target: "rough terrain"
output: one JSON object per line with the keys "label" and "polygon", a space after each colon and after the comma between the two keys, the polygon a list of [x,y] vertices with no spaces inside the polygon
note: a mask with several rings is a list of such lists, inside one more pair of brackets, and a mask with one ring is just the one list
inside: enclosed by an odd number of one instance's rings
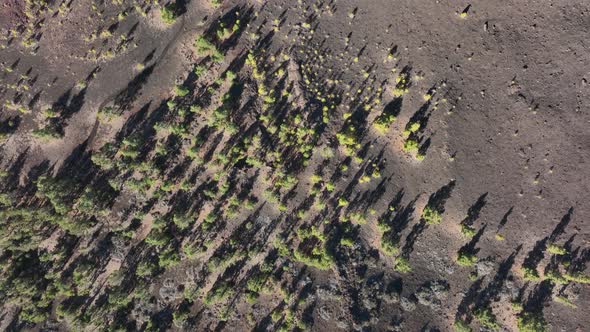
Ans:
{"label": "rough terrain", "polygon": [[245,330],[380,331],[586,331],[590,326],[589,250],[590,182],[590,56],[590,4],[583,1],[519,1],[334,0],[330,1],[146,0],[72,1],[10,0],[0,5],[0,263],[0,330],[116,330],[241,331]]}

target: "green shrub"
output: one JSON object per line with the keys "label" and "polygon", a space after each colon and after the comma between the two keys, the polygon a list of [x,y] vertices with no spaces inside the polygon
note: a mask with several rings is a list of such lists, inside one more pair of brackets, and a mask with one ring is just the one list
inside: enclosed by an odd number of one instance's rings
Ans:
{"label": "green shrub", "polygon": [[373,125],[379,132],[384,133],[388,131],[391,124],[395,122],[396,118],[393,114],[388,114],[384,112],[384,113],[378,116],[373,123]]}
{"label": "green shrub", "polygon": [[457,258],[457,263],[461,266],[467,266],[465,267],[473,266],[477,261],[477,256],[471,253],[463,252],[459,252]]}
{"label": "green shrub", "polygon": [[227,282],[224,282],[210,290],[207,294],[204,300],[204,303],[208,305],[216,303],[231,296],[234,292],[231,288]]}
{"label": "green shrub", "polygon": [[419,130],[421,126],[419,122],[413,122],[409,123],[403,133],[404,136],[407,137],[412,133],[414,133]]}
{"label": "green shrub", "polygon": [[407,139],[404,143],[403,149],[405,152],[412,153],[417,153],[419,149],[419,145],[417,141],[413,139]]}
{"label": "green shrub", "polygon": [[340,197],[338,200],[338,205],[339,207],[343,207],[348,205],[348,201],[344,197]]}
{"label": "green shrub", "polygon": [[360,148],[360,144],[358,141],[356,129],[353,125],[348,125],[340,132],[335,135],[340,145],[344,147],[345,154],[349,156],[353,154],[356,149]]}
{"label": "green shrub", "polygon": [[553,297],[554,301],[565,305],[571,308],[577,308],[577,304],[576,306],[571,300],[570,301],[567,297],[558,295]]}
{"label": "green shrub", "polygon": [[112,107],[104,107],[98,111],[97,116],[99,120],[108,121],[112,120],[120,115],[115,111],[116,110]]}
{"label": "green shrub", "polygon": [[181,230],[185,230],[186,229],[194,223],[194,219],[192,216],[188,215],[174,215],[173,220],[174,224]]}
{"label": "green shrub", "polygon": [[556,269],[552,270],[550,270],[545,274],[545,278],[556,284],[567,284],[568,282],[568,280]]}
{"label": "green shrub", "polygon": [[475,236],[476,232],[475,228],[465,224],[462,224],[461,227],[461,233],[466,236],[468,237],[472,237]]}
{"label": "green shrub", "polygon": [[536,281],[540,280],[540,276],[539,275],[535,268],[527,267],[523,267],[523,269],[524,279],[528,281]]}
{"label": "green shrub", "polygon": [[517,326],[520,332],[542,332],[547,331],[547,325],[541,313],[523,312],[518,316],[517,322]]}
{"label": "green shrub", "polygon": [[179,97],[183,97],[189,94],[190,90],[182,85],[176,85],[174,89],[174,94]]}
{"label": "green shrub", "polygon": [[334,258],[332,257],[323,243],[323,241],[320,241],[320,244],[318,244],[312,249],[310,253],[304,252],[298,248],[293,254],[294,259],[309,266],[311,266],[321,270],[329,270],[333,266],[334,262]]}
{"label": "green shrub", "polygon": [[441,222],[442,218],[441,214],[435,209],[428,205],[424,208],[422,215],[422,219],[424,219],[427,223],[428,224],[438,224]]}
{"label": "green shrub", "polygon": [[160,253],[158,259],[159,266],[165,269],[169,267],[173,266],[179,263],[180,262],[180,258],[178,254],[174,249],[170,248],[169,248],[161,252]]}
{"label": "green shrub", "polygon": [[501,327],[500,326],[497,322],[496,316],[495,316],[490,308],[483,308],[475,311],[474,315],[475,317],[480,323],[483,326],[493,330],[497,330]]}
{"label": "green shrub", "polygon": [[44,140],[48,140],[62,138],[63,134],[54,126],[47,125],[46,127],[38,129],[32,131],[32,135],[37,138]]}
{"label": "green shrub", "polygon": [[458,319],[456,320],[455,321],[453,327],[456,332],[472,332],[472,330],[470,326],[465,322],[462,320]]}
{"label": "green shrub", "polygon": [[568,280],[571,281],[585,284],[589,284],[590,282],[590,276],[584,275],[583,273],[577,272],[579,273],[567,273],[563,276]]}
{"label": "green shrub", "polygon": [[563,255],[567,254],[567,250],[564,248],[554,244],[550,244],[547,248],[547,251],[552,254],[557,255]]}
{"label": "green shrub", "polygon": [[395,241],[391,237],[387,237],[384,235],[381,240],[381,246],[384,252],[389,255],[395,255],[399,253],[399,242]]}
{"label": "green shrub", "polygon": [[176,4],[174,3],[170,3],[170,4],[163,6],[160,10],[162,20],[167,24],[173,24],[176,20],[177,16],[176,9]]}
{"label": "green shrub", "polygon": [[197,36],[195,43],[196,50],[201,56],[210,55],[214,62],[222,62],[224,57],[222,53],[217,49],[215,45],[210,42],[203,36]]}
{"label": "green shrub", "polygon": [[349,237],[343,237],[340,239],[340,243],[341,245],[350,247],[354,245],[354,239],[353,239]]}
{"label": "green shrub", "polygon": [[194,69],[194,73],[200,78],[204,74],[206,73],[207,69],[204,65],[196,65]]}
{"label": "green shrub", "polygon": [[397,258],[396,257],[394,268],[395,271],[402,273],[407,273],[412,271],[412,269],[407,258],[401,256]]}

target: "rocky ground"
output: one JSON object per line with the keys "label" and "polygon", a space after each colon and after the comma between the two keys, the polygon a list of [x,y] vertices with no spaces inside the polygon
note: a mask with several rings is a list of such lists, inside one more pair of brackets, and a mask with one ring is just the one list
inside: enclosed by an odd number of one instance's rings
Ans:
{"label": "rocky ground", "polygon": [[588,28],[590,5],[582,1],[489,1],[485,2],[392,0],[351,1],[127,0],[78,1],[10,0],[0,5],[0,216],[1,330],[145,330],[460,331],[586,331],[590,321],[584,310],[590,302],[589,240],[590,144]]}

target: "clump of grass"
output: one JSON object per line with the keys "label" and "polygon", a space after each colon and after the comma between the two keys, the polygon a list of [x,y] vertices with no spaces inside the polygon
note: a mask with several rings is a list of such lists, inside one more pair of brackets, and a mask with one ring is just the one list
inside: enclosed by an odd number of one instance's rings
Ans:
{"label": "clump of grass", "polygon": [[59,116],[59,113],[50,108],[46,109],[42,112],[43,117],[48,118],[55,118]]}
{"label": "clump of grass", "polygon": [[338,200],[338,205],[339,207],[343,207],[348,205],[348,201],[344,197],[340,197]]}

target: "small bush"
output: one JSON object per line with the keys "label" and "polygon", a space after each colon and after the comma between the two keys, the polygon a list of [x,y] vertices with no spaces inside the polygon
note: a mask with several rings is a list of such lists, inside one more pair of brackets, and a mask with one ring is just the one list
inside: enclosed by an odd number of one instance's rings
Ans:
{"label": "small bush", "polygon": [[454,324],[453,327],[456,332],[471,332],[472,330],[468,324],[462,320],[458,319],[456,319]]}
{"label": "small bush", "polygon": [[493,330],[497,330],[501,327],[500,326],[497,322],[496,316],[495,316],[490,308],[483,308],[475,311],[474,315],[475,317],[480,323],[483,326]]}
{"label": "small bush", "polygon": [[201,77],[207,72],[207,68],[203,65],[196,65],[193,71],[197,77]]}
{"label": "small bush", "polygon": [[457,263],[461,266],[473,266],[477,261],[477,256],[471,253],[459,252],[458,255],[457,259]]}
{"label": "small bush", "polygon": [[567,284],[568,282],[568,280],[556,269],[554,270],[550,270],[545,274],[545,278],[549,280],[555,284]]}
{"label": "small bush", "polygon": [[520,332],[540,332],[547,331],[547,325],[541,313],[522,312],[519,316],[517,320],[517,325]]}
{"label": "small bush", "polygon": [[567,280],[585,284],[590,284],[590,276],[585,275],[581,273],[566,273],[564,276]]}
{"label": "small bush", "polygon": [[550,244],[547,248],[547,251],[552,254],[557,255],[563,255],[567,254],[567,250],[566,249],[554,244]]}
{"label": "small bush", "polygon": [[528,281],[536,281],[540,280],[540,276],[539,275],[535,268],[527,267],[523,267],[523,269],[524,279]]}
{"label": "small bush", "polygon": [[177,85],[174,89],[174,94],[179,97],[183,97],[189,94],[190,90],[190,89],[181,85]]}
{"label": "small bush", "polygon": [[461,227],[461,233],[466,236],[468,237],[472,237],[475,236],[476,232],[475,228],[465,224],[462,224]]}
{"label": "small bush", "polygon": [[570,300],[567,297],[558,295],[553,297],[554,301],[555,301],[571,308],[577,308],[577,305],[575,304]]}
{"label": "small bush", "polygon": [[437,210],[432,207],[427,205],[424,209],[423,212],[422,217],[427,223],[428,224],[438,224],[441,222],[442,218],[441,214]]}
{"label": "small bush", "polygon": [[160,9],[161,15],[162,20],[167,24],[173,24],[176,20],[177,16],[176,9],[176,5],[175,3],[171,3],[167,5],[166,5]]}
{"label": "small bush", "polygon": [[403,257],[399,256],[401,257],[396,258],[395,264],[394,266],[394,270],[401,273],[407,273],[412,271],[412,269],[407,258]]}
{"label": "small bush", "polygon": [[358,141],[356,129],[353,125],[348,125],[340,132],[335,135],[340,145],[344,146],[344,151],[347,156],[352,155],[356,149],[360,148],[360,144]]}
{"label": "small bush", "polygon": [[399,243],[388,237],[383,236],[381,242],[381,246],[384,252],[389,255],[395,255],[399,253]]}
{"label": "small bush", "polygon": [[56,127],[47,125],[46,127],[38,129],[32,131],[32,135],[37,138],[44,140],[48,140],[61,138],[64,136],[63,135]]}
{"label": "small bush", "polygon": [[114,119],[115,118],[120,115],[115,111],[116,110],[112,107],[104,107],[98,111],[97,116],[99,120],[109,121]]}
{"label": "small bush", "polygon": [[396,119],[396,117],[392,114],[388,114],[384,112],[384,113],[377,117],[374,122],[373,125],[379,132],[384,133],[388,131],[391,125]]}
{"label": "small bush", "polygon": [[403,134],[405,137],[409,137],[410,135],[411,134],[417,132],[421,127],[420,123],[418,122],[409,122],[405,130],[404,129]]}
{"label": "small bush", "polygon": [[419,146],[417,141],[413,139],[407,139],[404,144],[403,149],[405,152],[410,153],[417,153],[419,149]]}
{"label": "small bush", "polygon": [[210,55],[213,61],[218,63],[223,61],[223,54],[218,50],[214,44],[210,42],[203,36],[198,36],[195,42],[195,46],[197,51],[201,56]]}
{"label": "small bush", "polygon": [[349,237],[344,237],[340,239],[340,243],[341,245],[350,247],[354,245],[354,239],[353,239]]}

